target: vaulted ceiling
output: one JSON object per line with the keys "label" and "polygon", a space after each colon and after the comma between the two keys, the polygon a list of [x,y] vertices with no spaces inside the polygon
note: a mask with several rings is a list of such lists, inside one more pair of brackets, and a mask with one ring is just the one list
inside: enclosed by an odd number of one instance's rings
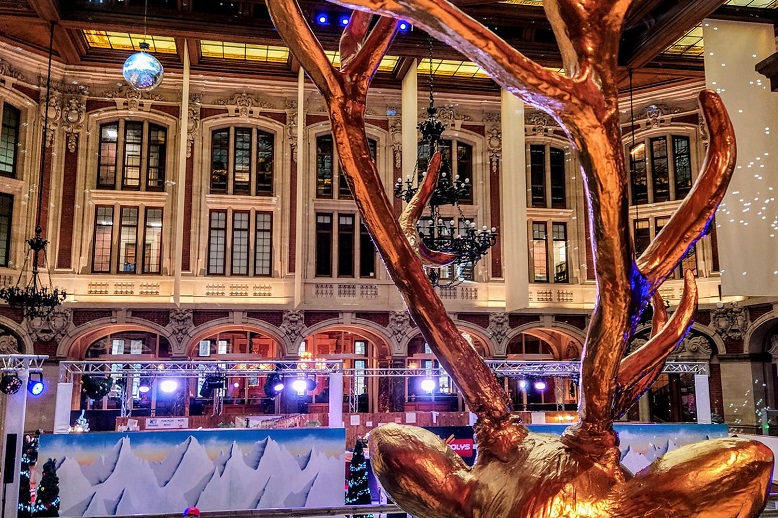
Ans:
{"label": "vaulted ceiling", "polygon": [[[291,56],[282,60],[231,59],[216,55],[213,50],[223,42],[249,45],[255,54],[258,46],[284,47],[271,22],[263,0],[148,0],[147,4],[142,0],[0,0],[0,39],[42,54],[48,51],[50,21],[54,23],[53,53],[55,59],[71,65],[120,65],[129,54],[126,48],[94,44],[97,39],[109,40],[104,33],[141,34],[171,38],[166,52],[154,53],[168,70],[182,69],[184,45],[188,47],[192,70],[205,74],[247,74],[295,80],[298,67]],[[721,0],[635,0],[628,14],[621,46],[622,88],[627,89],[627,69],[632,69],[635,89],[679,84],[703,78],[703,62],[700,30],[694,28],[707,17],[775,24],[778,19],[778,0],[731,0],[726,4]],[[467,13],[487,26],[526,55],[549,67],[560,67],[559,53],[540,0],[457,0],[457,4]],[[429,53],[429,39],[422,30],[411,30],[397,36],[388,54],[395,57],[376,76],[375,85],[398,85],[414,59],[425,59]],[[326,49],[336,51],[341,29],[338,20],[349,12],[327,2],[301,0],[300,4]],[[472,90],[498,91],[492,80],[477,74],[452,75],[435,82],[440,89],[467,87]],[[432,52],[435,60],[463,61],[467,59],[445,45],[434,42]],[[318,24],[316,20],[321,13],[328,15],[329,24]]]}

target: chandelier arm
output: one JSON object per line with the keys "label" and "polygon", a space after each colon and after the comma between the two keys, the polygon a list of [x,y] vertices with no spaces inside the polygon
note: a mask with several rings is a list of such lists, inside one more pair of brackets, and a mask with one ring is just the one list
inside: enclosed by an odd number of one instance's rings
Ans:
{"label": "chandelier arm", "polygon": [[433,193],[438,180],[442,158],[440,152],[436,151],[431,159],[425,176],[422,183],[404,209],[399,219],[399,223],[402,231],[414,251],[420,258],[424,266],[444,266],[450,264],[456,260],[456,255],[432,249],[425,244],[418,230],[417,224]]}

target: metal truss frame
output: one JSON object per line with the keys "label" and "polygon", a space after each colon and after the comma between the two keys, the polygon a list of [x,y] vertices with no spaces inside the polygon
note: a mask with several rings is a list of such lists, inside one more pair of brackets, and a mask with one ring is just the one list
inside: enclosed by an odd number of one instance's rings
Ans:
{"label": "metal truss frame", "polygon": [[9,355],[0,355],[0,368],[3,372],[18,371],[26,369],[33,373],[42,372],[43,361],[49,358],[47,355],[22,355],[13,354]]}

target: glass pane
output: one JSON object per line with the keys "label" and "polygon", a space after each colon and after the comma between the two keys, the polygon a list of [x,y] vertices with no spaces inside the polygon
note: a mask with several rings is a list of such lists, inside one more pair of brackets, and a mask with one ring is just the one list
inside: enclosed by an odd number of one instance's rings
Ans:
{"label": "glass pane", "polygon": [[316,171],[317,175],[316,192],[317,197],[324,198],[332,198],[333,194],[332,188],[333,172],[333,142],[330,134],[325,136],[321,136],[316,139],[317,149],[317,154]]}
{"label": "glass pane", "polygon": [[250,188],[251,147],[251,129],[247,128],[237,128],[235,131],[234,156],[234,174],[233,193],[238,194],[250,194]]}
{"label": "glass pane", "polygon": [[680,199],[686,196],[690,191],[692,184],[692,173],[690,151],[690,141],[688,137],[680,136],[673,136],[673,159],[675,178],[675,198]]}
{"label": "glass pane", "polygon": [[545,223],[532,223],[532,247],[533,277],[532,282],[549,282],[548,271],[548,264],[546,243],[547,239]]}
{"label": "glass pane", "polygon": [[634,238],[636,255],[640,255],[648,246],[651,240],[649,220],[646,219],[634,220]]}
{"label": "glass pane", "polygon": [[0,194],[0,266],[7,267],[9,260],[10,241],[12,224],[13,202],[13,196],[6,194]]}
{"label": "glass pane", "polygon": [[0,175],[15,178],[16,176],[16,161],[19,136],[20,115],[20,111],[16,108],[8,104],[3,104],[2,127],[0,130]]}
{"label": "glass pane", "polygon": [[645,143],[641,142],[630,148],[629,152],[630,162],[632,201],[633,205],[648,203],[646,159]]}
{"label": "glass pane", "polygon": [[554,268],[554,283],[565,283],[569,281],[566,234],[566,223],[552,223],[553,254]]}
{"label": "glass pane", "polygon": [[355,233],[354,216],[350,215],[340,215],[338,227],[338,276],[343,277],[354,277],[354,272]]}
{"label": "glass pane", "polygon": [[151,125],[149,132],[148,157],[148,162],[147,189],[152,190],[163,190],[165,179],[166,143],[166,130],[159,126]]}
{"label": "glass pane", "polygon": [[565,155],[563,150],[558,148],[550,148],[550,176],[551,198],[551,208],[566,208],[565,175]]}
{"label": "glass pane", "polygon": [[97,183],[97,187],[110,188],[115,188],[116,177],[117,157],[118,129],[118,123],[101,126],[101,135],[99,157],[99,167]]}
{"label": "glass pane", "polygon": [[257,137],[256,178],[256,194],[269,196],[273,194],[273,165],[274,143],[274,135],[270,133],[257,130]]}
{"label": "glass pane", "polygon": [[323,276],[332,277],[332,216],[329,214],[317,214],[316,233],[316,258],[315,271],[317,276]]}
{"label": "glass pane", "polygon": [[233,215],[233,233],[232,256],[232,264],[231,273],[234,275],[248,275],[249,239],[249,218],[250,214],[247,212],[235,212]]}
{"label": "glass pane", "polygon": [[530,171],[531,193],[531,207],[536,208],[542,208],[546,207],[545,181],[545,146],[541,145],[530,145]]}
{"label": "glass pane", "polygon": [[651,151],[651,157],[653,185],[654,202],[661,202],[670,200],[669,177],[668,156],[667,141],[665,137],[650,139]]}
{"label": "glass pane", "polygon": [[224,269],[225,265],[226,231],[226,211],[212,211],[210,215],[209,245],[208,268],[208,274],[221,275],[225,273]]}
{"label": "glass pane", "polygon": [[256,213],[255,259],[255,275],[262,276],[270,276],[272,273],[272,213]]}
{"label": "glass pane", "polygon": [[146,224],[145,233],[144,252],[143,273],[161,273],[161,251],[162,221],[163,213],[162,209],[146,209]]}
{"label": "glass pane", "polygon": [[97,273],[110,273],[112,242],[113,214],[113,207],[97,207],[95,219],[95,231],[93,255],[93,271]]}
{"label": "glass pane", "polygon": [[359,264],[360,277],[375,278],[376,256],[376,250],[373,242],[364,224],[360,224],[360,251],[359,255],[360,265]]}
{"label": "glass pane", "polygon": [[143,131],[143,123],[137,122],[127,122],[125,126],[124,159],[122,183],[124,187],[131,188],[138,188],[140,184],[141,150]]}
{"label": "glass pane", "polygon": [[119,258],[119,272],[132,273],[136,272],[137,260],[138,207],[123,207],[121,211],[120,241]]}
{"label": "glass pane", "polygon": [[229,129],[216,130],[212,133],[211,172],[211,191],[223,193],[227,191],[227,172],[229,148]]}
{"label": "glass pane", "polygon": [[454,174],[456,178],[463,182],[469,183],[471,187],[468,192],[468,195],[461,198],[459,202],[472,203],[473,199],[472,163],[473,151],[470,145],[457,141],[456,146],[457,159]]}

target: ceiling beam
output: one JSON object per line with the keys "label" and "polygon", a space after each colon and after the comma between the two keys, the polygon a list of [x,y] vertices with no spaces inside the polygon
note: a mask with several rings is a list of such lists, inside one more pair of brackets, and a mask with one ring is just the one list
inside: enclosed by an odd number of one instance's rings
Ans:
{"label": "ceiling beam", "polygon": [[57,22],[61,19],[59,7],[57,0],[27,0],[29,5],[33,8],[39,17],[44,20],[50,22]]}
{"label": "ceiling beam", "polygon": [[636,69],[645,65],[668,47],[679,38],[721,6],[724,0],[692,0],[684,2],[678,2],[667,0],[657,5],[654,10],[637,25],[627,29],[622,40],[619,64],[628,68]]}

